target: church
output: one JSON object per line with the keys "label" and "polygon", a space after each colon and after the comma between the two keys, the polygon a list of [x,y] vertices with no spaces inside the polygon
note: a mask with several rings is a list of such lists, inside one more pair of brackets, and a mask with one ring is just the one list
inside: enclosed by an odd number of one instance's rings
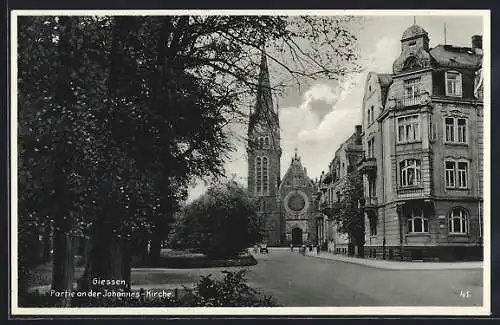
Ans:
{"label": "church", "polygon": [[249,118],[247,155],[248,159],[248,191],[250,196],[256,198],[258,202],[258,213],[264,217],[266,228],[265,240],[269,246],[287,246],[291,244],[296,246],[315,242],[316,232],[314,220],[315,209],[313,196],[315,192],[314,182],[307,176],[306,168],[302,166],[301,160],[296,149],[287,170],[281,180],[281,154],[279,113],[278,108],[274,108],[272,97],[266,56],[263,51],[260,66],[259,82],[255,107]]}

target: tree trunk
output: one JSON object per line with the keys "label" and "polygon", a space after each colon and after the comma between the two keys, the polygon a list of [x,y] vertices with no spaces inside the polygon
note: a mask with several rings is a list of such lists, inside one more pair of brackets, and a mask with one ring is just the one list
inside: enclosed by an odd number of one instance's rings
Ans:
{"label": "tree trunk", "polygon": [[43,256],[42,258],[44,263],[50,261],[52,258],[52,250],[53,244],[52,246],[53,241],[52,234],[51,226],[49,223],[45,228],[45,233],[43,237]]}
{"label": "tree trunk", "polygon": [[161,250],[162,236],[162,232],[160,227],[155,227],[153,235],[151,241],[151,245],[149,255],[149,259],[152,266],[158,266],[159,262],[160,262]]}
{"label": "tree trunk", "polygon": [[128,291],[132,290],[131,289],[131,273],[132,255],[133,257],[132,250],[132,244],[130,241],[126,241],[124,244],[123,258],[122,267],[122,276],[126,283],[125,288]]}
{"label": "tree trunk", "polygon": [[54,248],[52,282],[52,290],[62,294],[57,304],[61,307],[69,307],[71,303],[71,291],[73,291],[74,271],[74,263],[73,240],[72,235],[65,229],[66,228],[56,224],[54,236]]}
{"label": "tree trunk", "polygon": [[[129,280],[124,277],[124,271],[125,267],[123,258],[126,247],[124,247],[124,241],[113,236],[112,228],[105,224],[97,224],[91,235],[90,252],[86,267],[79,284],[80,290],[87,290],[91,289],[99,292],[104,290],[117,291],[121,289],[125,289],[130,283],[124,285],[120,283],[116,284],[104,283],[101,281],[114,280]],[[127,268],[130,270],[130,263]]]}

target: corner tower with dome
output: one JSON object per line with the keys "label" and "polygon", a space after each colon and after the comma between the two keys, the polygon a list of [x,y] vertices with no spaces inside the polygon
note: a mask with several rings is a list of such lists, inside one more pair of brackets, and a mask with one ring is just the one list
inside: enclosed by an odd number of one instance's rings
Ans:
{"label": "corner tower with dome", "polygon": [[282,181],[280,163],[282,151],[280,143],[280,129],[278,109],[273,104],[266,53],[262,50],[259,79],[255,107],[249,118],[247,154],[248,164],[248,192],[251,197],[257,198],[258,206],[258,213],[264,216],[266,229],[264,240],[271,246],[286,246],[293,242],[296,245],[307,243],[315,232],[312,228],[312,214],[314,210],[312,206],[313,183],[307,176],[305,168],[301,166],[300,158],[296,152]]}
{"label": "corner tower with dome", "polygon": [[366,82],[362,118],[364,160],[358,165],[363,177],[364,197],[360,205],[365,217],[365,232],[364,255],[383,259],[414,260],[462,260],[482,257],[483,139],[482,58],[482,36],[472,35],[470,47],[441,44],[431,47],[428,34],[421,26],[413,25],[402,32],[400,53],[393,63],[392,74],[369,73]]}

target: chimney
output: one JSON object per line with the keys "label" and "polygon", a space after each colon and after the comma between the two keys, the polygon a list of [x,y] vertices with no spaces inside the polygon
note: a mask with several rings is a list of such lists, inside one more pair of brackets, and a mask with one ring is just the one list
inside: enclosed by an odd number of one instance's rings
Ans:
{"label": "chimney", "polygon": [[482,52],[482,36],[480,35],[473,35],[472,38],[472,48],[473,52],[477,54],[481,54]]}

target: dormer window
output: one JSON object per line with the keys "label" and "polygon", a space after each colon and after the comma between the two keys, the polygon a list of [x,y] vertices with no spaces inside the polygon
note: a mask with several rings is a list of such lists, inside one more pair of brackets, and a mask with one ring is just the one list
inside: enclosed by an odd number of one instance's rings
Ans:
{"label": "dormer window", "polygon": [[446,96],[461,97],[462,97],[462,80],[461,75],[459,72],[453,71],[447,71],[446,74]]}

